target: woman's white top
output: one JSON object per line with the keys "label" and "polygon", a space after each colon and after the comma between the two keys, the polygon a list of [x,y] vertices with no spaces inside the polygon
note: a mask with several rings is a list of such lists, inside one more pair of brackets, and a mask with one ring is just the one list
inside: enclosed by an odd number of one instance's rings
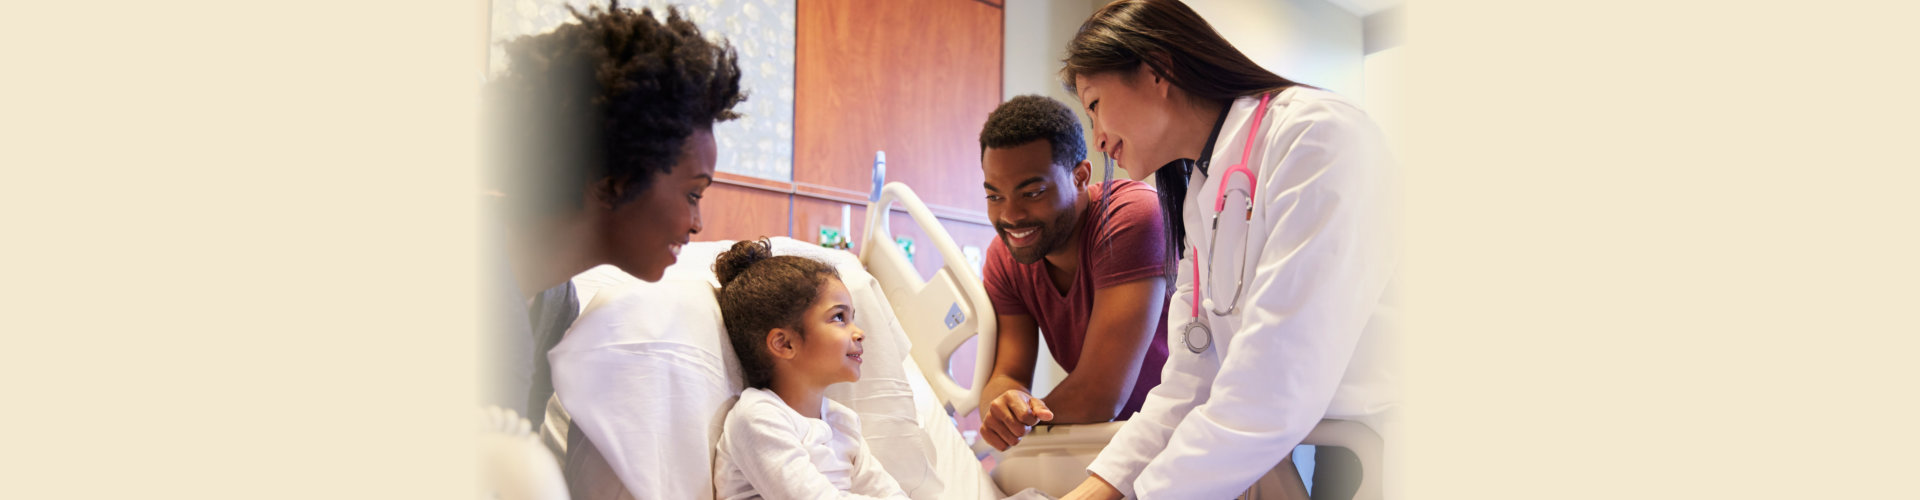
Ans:
{"label": "woman's white top", "polygon": [[841,404],[823,398],[819,419],[805,417],[785,404],[774,392],[748,387],[727,416],[716,452],[714,479],[716,498],[728,500],[761,499],[859,499],[872,498],[907,499],[906,494],[873,457],[860,435],[858,418],[854,412]]}
{"label": "woman's white top", "polygon": [[[1160,384],[1089,468],[1130,498],[1234,498],[1281,461],[1322,418],[1357,420],[1374,428],[1393,446],[1385,418],[1398,401],[1386,349],[1392,345],[1387,288],[1398,267],[1395,216],[1398,198],[1393,165],[1380,130],[1362,110],[1337,94],[1295,86],[1274,95],[1259,130],[1248,132],[1259,96],[1239,98],[1230,107],[1211,156],[1209,174],[1193,171],[1183,210],[1188,249],[1182,252],[1168,316],[1170,353]],[[1200,278],[1216,308],[1226,309],[1237,272],[1246,287],[1234,312],[1221,317],[1202,307],[1198,320],[1212,329],[1212,347],[1195,355],[1181,341],[1195,298],[1194,247],[1198,247]],[[1250,224],[1240,196],[1230,194],[1216,235],[1212,224],[1219,184],[1227,168],[1240,162],[1250,134],[1256,142],[1247,166],[1258,178]],[[1207,262],[1216,243],[1218,262]]]}

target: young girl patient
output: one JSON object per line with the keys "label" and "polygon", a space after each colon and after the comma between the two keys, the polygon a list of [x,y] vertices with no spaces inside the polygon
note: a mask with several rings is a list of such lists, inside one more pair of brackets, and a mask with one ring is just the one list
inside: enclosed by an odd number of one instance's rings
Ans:
{"label": "young girl patient", "polygon": [[860,434],[857,416],[850,409],[823,396],[824,389],[831,384],[857,381],[860,376],[863,332],[853,324],[855,312],[848,291],[832,266],[801,256],[773,256],[769,242],[741,241],[720,256],[713,267],[723,285],[718,294],[724,323],[744,374],[746,388],[726,418],[718,446],[714,482],[718,499],[909,498],[873,457]]}

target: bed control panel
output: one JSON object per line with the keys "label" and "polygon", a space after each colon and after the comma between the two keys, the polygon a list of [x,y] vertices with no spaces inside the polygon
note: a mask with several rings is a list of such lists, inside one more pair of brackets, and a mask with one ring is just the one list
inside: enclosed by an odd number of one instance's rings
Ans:
{"label": "bed control panel", "polygon": [[948,312],[945,316],[945,325],[950,330],[956,329],[965,322],[965,316],[957,302],[954,302],[951,306]]}

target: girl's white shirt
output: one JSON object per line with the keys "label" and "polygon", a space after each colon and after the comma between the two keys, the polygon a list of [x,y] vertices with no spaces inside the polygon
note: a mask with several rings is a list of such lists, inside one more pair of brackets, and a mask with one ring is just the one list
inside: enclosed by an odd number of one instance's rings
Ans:
{"label": "girl's white shirt", "polygon": [[858,418],[854,412],[841,404],[822,398],[819,419],[805,417],[790,407],[774,393],[765,389],[747,388],[727,416],[717,448],[714,475],[716,498],[727,500],[772,499],[856,499],[879,498],[906,500],[908,496],[873,457],[861,436]]}

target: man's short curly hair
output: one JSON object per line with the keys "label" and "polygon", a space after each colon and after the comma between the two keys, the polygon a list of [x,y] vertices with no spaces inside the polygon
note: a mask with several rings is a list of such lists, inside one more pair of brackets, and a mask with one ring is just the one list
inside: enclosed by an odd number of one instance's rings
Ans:
{"label": "man's short curly hair", "polygon": [[616,0],[608,8],[592,7],[585,12],[567,7],[579,23],[567,23],[548,33],[519,37],[506,43],[507,69],[490,82],[489,94],[496,141],[508,148],[496,158],[494,183],[525,208],[541,213],[579,209],[583,190],[591,183],[603,199],[617,207],[649,189],[656,176],[670,171],[685,149],[686,139],[697,130],[711,130],[713,124],[740,117],[731,108],[744,101],[736,52],[725,40],[710,41],[675,8],[669,6],[664,23],[649,9],[622,8]]}
{"label": "man's short curly hair", "polygon": [[980,135],[982,157],[988,148],[1001,149],[1016,147],[1044,138],[1050,142],[1053,165],[1071,169],[1085,159],[1087,153],[1080,124],[1072,108],[1057,100],[1039,95],[1024,95],[1015,97],[1000,105],[991,113]]}

